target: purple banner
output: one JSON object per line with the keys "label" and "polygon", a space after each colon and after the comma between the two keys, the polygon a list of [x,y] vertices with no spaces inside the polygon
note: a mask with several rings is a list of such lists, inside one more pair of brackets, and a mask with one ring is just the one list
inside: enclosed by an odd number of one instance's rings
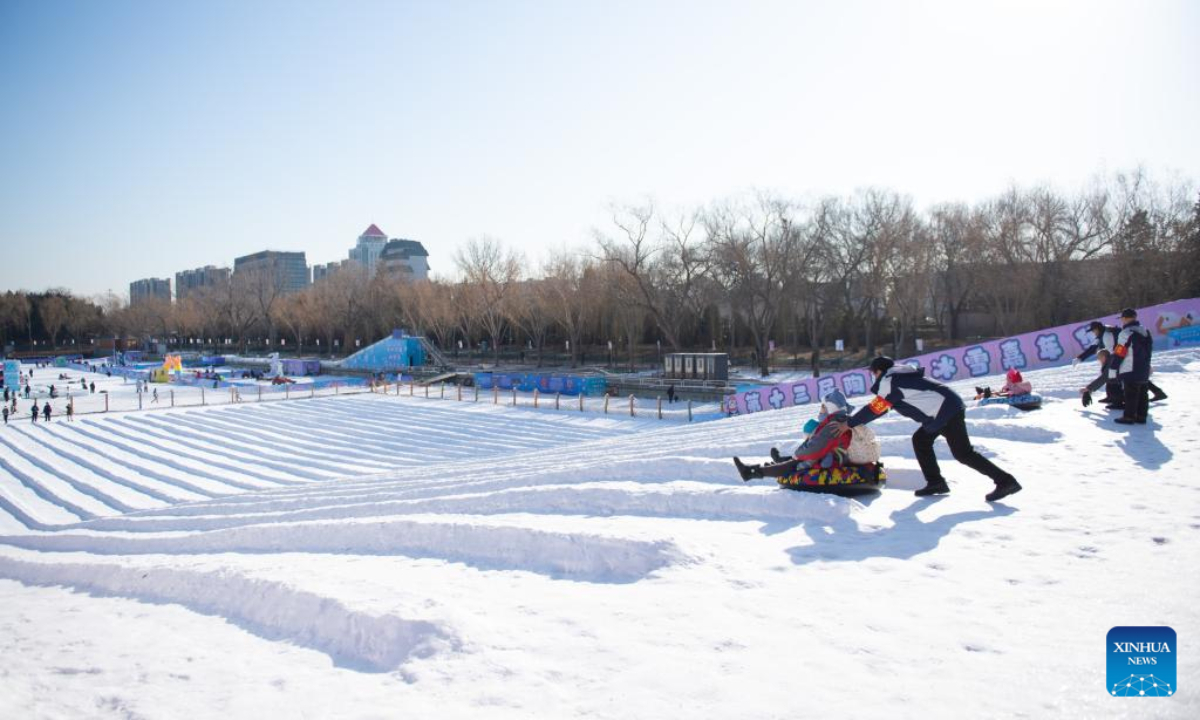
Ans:
{"label": "purple banner", "polygon": [[[928,376],[943,383],[1005,373],[1010,368],[1023,370],[1057,366],[1068,363],[1085,348],[1093,344],[1093,336],[1086,331],[1090,320],[1011,337],[926,354],[897,361],[925,368]],[[854,370],[764,387],[727,396],[724,403],[726,414],[743,414],[816,402],[831,390],[841,389],[847,397],[869,394],[872,379],[865,367]],[[1138,309],[1139,319],[1151,332],[1156,348],[1165,349],[1179,344],[1167,333],[1192,326],[1200,317],[1200,297]],[[1095,319],[1110,325],[1120,325],[1118,318],[1114,315]]]}

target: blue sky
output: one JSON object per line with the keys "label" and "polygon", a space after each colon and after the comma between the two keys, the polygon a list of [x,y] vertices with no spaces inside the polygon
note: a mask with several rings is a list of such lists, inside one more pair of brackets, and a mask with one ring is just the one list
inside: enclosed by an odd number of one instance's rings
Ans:
{"label": "blue sky", "polygon": [[802,198],[881,185],[911,194],[918,203],[985,198],[1014,183],[1077,190],[1097,173],[1143,165],[1159,178],[1200,176],[1200,84],[1200,2],[1142,2],[532,2],[83,2],[0,0],[0,289],[65,287],[79,293],[126,292],[130,281],[208,264],[231,265],[233,257],[266,248],[307,251],[310,263],[341,259],[367,224],[426,244],[434,272],[449,272],[454,248],[472,237],[493,236],[533,257],[590,242],[590,228],[605,226],[608,204],[651,197],[667,208],[697,205],[759,187]]}

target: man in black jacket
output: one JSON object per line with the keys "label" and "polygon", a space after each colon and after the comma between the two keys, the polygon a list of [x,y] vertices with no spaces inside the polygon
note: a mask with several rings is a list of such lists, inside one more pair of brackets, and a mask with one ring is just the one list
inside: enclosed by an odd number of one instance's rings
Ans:
{"label": "man in black jacket", "polygon": [[1107,351],[1108,358],[1102,362],[1101,373],[1105,378],[1104,386],[1105,396],[1101,402],[1107,406],[1118,407],[1123,407],[1123,394],[1116,373],[1111,354],[1115,346],[1116,338],[1120,331],[1120,327],[1112,326],[1107,326],[1098,321],[1093,321],[1088,325],[1088,330],[1095,338],[1095,343],[1076,356],[1073,365],[1086,360],[1101,351]]}
{"label": "man in black jacket", "polygon": [[937,436],[944,436],[955,459],[992,479],[997,487],[985,497],[987,501],[992,502],[1020,491],[1021,487],[1015,478],[978,453],[971,444],[965,423],[965,406],[961,398],[946,386],[924,377],[924,369],[903,365],[897,366],[890,357],[876,357],[869,368],[875,379],[871,389],[877,395],[873,401],[853,415],[847,423],[840,423],[839,432],[868,423],[892,409],[904,416],[919,422],[922,426],[913,434],[913,447],[927,485],[914,493],[918,496],[941,495],[951,491],[941,473],[933,446]]}
{"label": "man in black jacket", "polygon": [[1122,329],[1117,338],[1113,353],[1115,366],[1124,391],[1124,415],[1115,422],[1122,424],[1146,424],[1148,417],[1150,365],[1153,345],[1153,340],[1148,329],[1138,323],[1136,311],[1129,308],[1121,312]]}

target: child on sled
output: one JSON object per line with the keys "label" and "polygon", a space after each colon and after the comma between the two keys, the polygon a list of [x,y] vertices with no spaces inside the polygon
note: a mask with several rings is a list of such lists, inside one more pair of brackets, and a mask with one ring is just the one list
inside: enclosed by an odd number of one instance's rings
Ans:
{"label": "child on sled", "polygon": [[790,457],[784,457],[775,447],[771,448],[772,462],[758,465],[745,465],[737,456],[732,459],[743,481],[765,477],[786,477],[815,467],[826,468],[838,467],[850,464],[865,464],[879,461],[880,453],[878,441],[870,427],[860,426],[839,436],[834,433],[833,422],[847,422],[853,408],[840,390],[834,390],[824,397],[818,418],[814,420],[810,419],[803,429],[809,434]]}
{"label": "child on sled", "polygon": [[992,391],[990,387],[976,387],[977,394],[975,400],[990,398],[995,396],[1002,397],[1013,397],[1032,393],[1032,383],[1024,380],[1020,372],[1015,368],[1010,368],[1007,373],[1005,385],[998,391]]}

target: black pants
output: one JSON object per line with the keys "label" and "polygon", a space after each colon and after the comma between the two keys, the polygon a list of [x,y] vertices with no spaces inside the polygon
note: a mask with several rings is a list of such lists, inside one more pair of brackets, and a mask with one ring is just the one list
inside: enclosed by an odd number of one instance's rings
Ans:
{"label": "black pants", "polygon": [[1124,417],[1138,422],[1146,422],[1148,414],[1149,398],[1149,383],[1124,380],[1123,384],[1124,396]]}
{"label": "black pants", "polygon": [[913,436],[912,441],[916,456],[927,483],[944,482],[934,450],[934,442],[939,435],[945,437],[955,460],[987,476],[997,483],[1012,477],[973,449],[966,429],[964,409],[955,415],[937,432],[931,433],[920,427]]}
{"label": "black pants", "polygon": [[[1117,408],[1122,410],[1125,406],[1125,393],[1122,381],[1117,380],[1106,383],[1106,397],[1104,402],[1108,402],[1113,401],[1117,403]],[[1164,392],[1152,382],[1148,381],[1146,385],[1147,389],[1156,396],[1165,396]]]}
{"label": "black pants", "polygon": [[770,477],[784,477],[794,473],[801,462],[795,458],[791,458],[778,463],[769,463],[758,466],[763,476]]}
{"label": "black pants", "polygon": [[1105,383],[1105,394],[1104,403],[1123,403],[1123,389],[1119,380],[1110,380]]}

